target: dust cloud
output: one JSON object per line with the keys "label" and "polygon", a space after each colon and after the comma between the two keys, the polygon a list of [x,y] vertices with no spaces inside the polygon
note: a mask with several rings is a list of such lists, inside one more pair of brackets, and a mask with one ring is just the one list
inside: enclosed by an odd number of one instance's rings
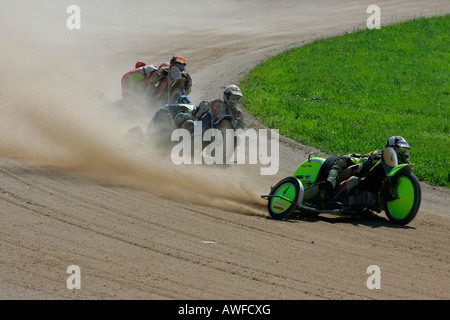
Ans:
{"label": "dust cloud", "polygon": [[[3,1],[0,5],[0,39],[3,48],[0,53],[1,64],[0,107],[1,125],[0,156],[21,160],[31,166],[50,168],[105,183],[143,188],[171,196],[178,200],[221,207],[226,206],[232,210],[246,214],[261,214],[258,184],[254,182],[254,174],[246,168],[232,170],[194,165],[174,166],[168,156],[161,156],[150,148],[130,142],[124,135],[126,131],[136,124],[146,125],[150,119],[124,117],[101,99],[100,95],[105,92],[110,100],[120,99],[120,79],[123,73],[133,68],[135,62],[141,60],[151,63],[158,63],[183,49],[163,40],[164,36],[156,36],[165,30],[161,27],[169,18],[175,22],[167,31],[176,45],[179,36],[176,30],[186,29],[176,13],[160,16],[157,11],[166,10],[165,2],[134,1],[130,2],[108,1],[79,1],[82,17],[80,30],[70,30],[66,28],[67,8],[71,3],[64,1],[44,1],[39,3],[30,1]],[[148,38],[133,39],[133,30],[148,28]],[[190,12],[184,4],[183,16],[195,17],[197,5]],[[146,46],[129,47],[131,43],[142,43]],[[148,12],[153,18],[149,24],[148,17],[141,12]]]}

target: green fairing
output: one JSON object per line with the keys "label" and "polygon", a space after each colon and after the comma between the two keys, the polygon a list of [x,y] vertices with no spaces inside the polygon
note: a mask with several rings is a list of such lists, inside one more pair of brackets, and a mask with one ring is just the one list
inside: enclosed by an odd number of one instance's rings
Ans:
{"label": "green fairing", "polygon": [[411,164],[401,164],[392,169],[387,175],[389,177],[391,177],[398,173],[400,171],[404,169],[411,170],[412,166]]}
{"label": "green fairing", "polygon": [[318,157],[316,157],[308,160],[302,163],[295,171],[293,176],[301,181],[304,186],[307,186],[313,183],[314,183],[321,166],[322,166],[326,159]]}
{"label": "green fairing", "polygon": [[361,163],[364,159],[364,157],[360,157],[356,158],[357,157],[351,157],[351,160],[355,165]]}

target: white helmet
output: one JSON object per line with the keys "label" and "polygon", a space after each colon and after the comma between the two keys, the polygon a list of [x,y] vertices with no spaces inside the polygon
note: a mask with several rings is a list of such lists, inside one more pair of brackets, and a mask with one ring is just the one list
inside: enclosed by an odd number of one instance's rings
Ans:
{"label": "white helmet", "polygon": [[235,85],[230,85],[225,88],[223,95],[223,99],[226,104],[233,106],[239,105],[241,103],[241,99],[243,96],[239,87]]}

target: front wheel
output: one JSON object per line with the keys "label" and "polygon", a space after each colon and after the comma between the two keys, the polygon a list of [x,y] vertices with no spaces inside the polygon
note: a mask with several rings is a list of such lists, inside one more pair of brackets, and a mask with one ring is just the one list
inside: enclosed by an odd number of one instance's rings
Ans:
{"label": "front wheel", "polygon": [[[228,164],[233,159],[237,143],[237,139],[234,133],[234,127],[230,120],[226,119],[222,119],[214,128],[220,132],[219,141],[214,140],[217,137],[212,137],[211,141],[204,141],[202,147],[206,155],[211,156],[213,159],[219,161],[215,163]],[[216,154],[217,150],[221,152],[222,156]]]}
{"label": "front wheel", "polygon": [[421,202],[421,190],[419,182],[416,176],[412,173],[408,171],[403,171],[394,177],[391,186],[390,192],[395,191],[396,195],[395,199],[390,201],[385,200],[385,204],[384,205],[386,214],[389,220],[394,223],[400,225],[405,225],[412,221],[418,212]]}
{"label": "front wheel", "polygon": [[293,177],[289,177],[282,180],[276,185],[272,189],[270,193],[270,197],[268,199],[268,211],[271,217],[275,219],[286,219],[290,217],[294,212],[297,207],[298,200],[303,198],[303,187],[299,181],[299,180]]}
{"label": "front wheel", "polygon": [[[234,127],[230,121],[228,120],[223,120],[215,127],[221,132],[222,136],[222,145],[223,163],[225,164],[234,157],[234,153],[236,148],[236,139],[234,133]],[[229,135],[227,135],[228,130],[232,130],[233,134]]]}

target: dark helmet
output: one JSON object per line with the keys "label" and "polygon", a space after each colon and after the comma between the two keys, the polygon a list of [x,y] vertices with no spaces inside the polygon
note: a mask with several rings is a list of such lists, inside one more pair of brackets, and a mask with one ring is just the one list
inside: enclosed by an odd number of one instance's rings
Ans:
{"label": "dark helmet", "polygon": [[399,136],[392,136],[387,140],[386,147],[389,147],[394,149],[400,162],[404,163],[408,163],[409,157],[410,159],[410,154],[411,148],[407,142],[403,137]]}

